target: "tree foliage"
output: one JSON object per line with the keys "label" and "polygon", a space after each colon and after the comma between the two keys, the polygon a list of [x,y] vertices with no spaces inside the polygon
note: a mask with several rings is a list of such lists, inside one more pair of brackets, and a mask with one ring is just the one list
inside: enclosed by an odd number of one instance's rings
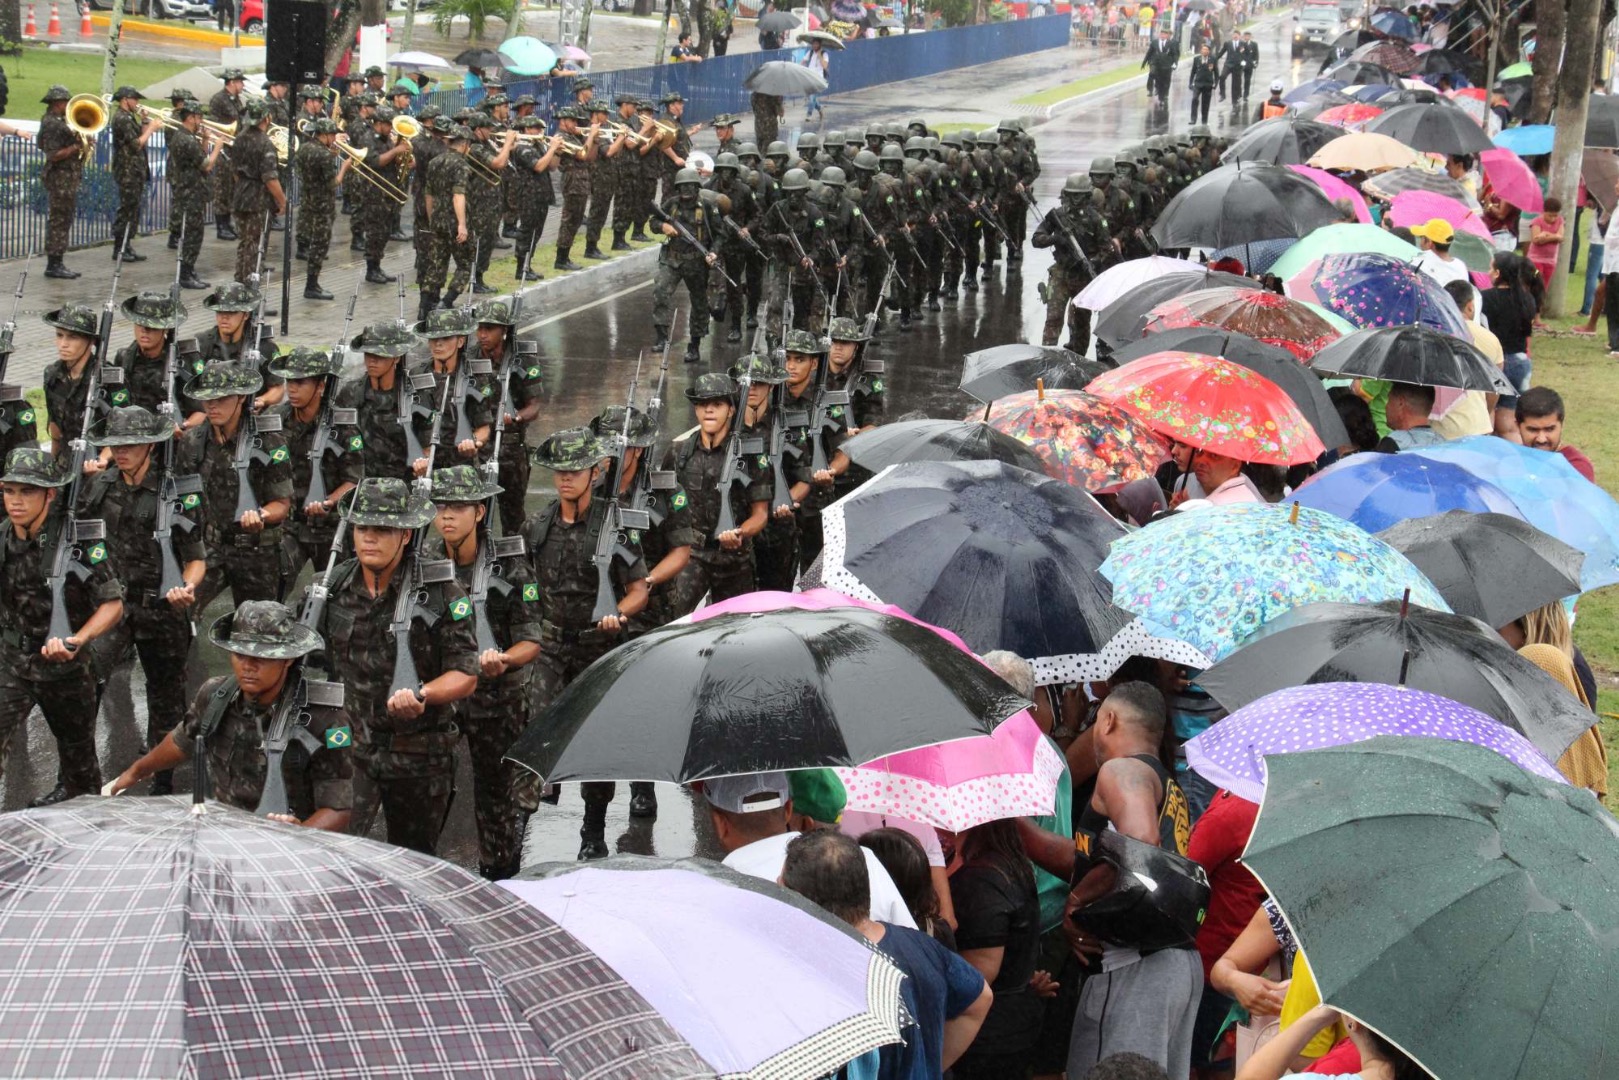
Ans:
{"label": "tree foliage", "polygon": [[491,18],[498,19],[509,27],[516,22],[518,0],[440,0],[433,12],[433,25],[440,34],[448,35],[454,19],[461,17],[467,20],[469,41],[483,40],[487,22]]}

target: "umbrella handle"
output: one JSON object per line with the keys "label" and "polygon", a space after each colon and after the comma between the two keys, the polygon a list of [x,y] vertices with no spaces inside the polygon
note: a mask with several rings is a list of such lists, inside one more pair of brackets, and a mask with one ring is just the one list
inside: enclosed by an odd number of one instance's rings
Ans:
{"label": "umbrella handle", "polygon": [[1405,649],[1403,652],[1397,684],[1398,687],[1403,688],[1406,686],[1411,657],[1411,653],[1409,649]]}
{"label": "umbrella handle", "polygon": [[1037,378],[1036,383],[1037,401],[1042,402],[1044,401],[1044,394],[1045,390],[1043,378]]}

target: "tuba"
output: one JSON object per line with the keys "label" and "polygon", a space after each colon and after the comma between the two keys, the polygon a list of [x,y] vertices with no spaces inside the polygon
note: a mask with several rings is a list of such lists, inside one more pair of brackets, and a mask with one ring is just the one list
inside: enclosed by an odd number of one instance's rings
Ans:
{"label": "tuba", "polygon": [[81,157],[86,161],[92,156],[97,135],[109,124],[109,115],[106,105],[99,96],[85,93],[73,96],[68,103],[65,115],[65,122],[80,138],[82,145]]}

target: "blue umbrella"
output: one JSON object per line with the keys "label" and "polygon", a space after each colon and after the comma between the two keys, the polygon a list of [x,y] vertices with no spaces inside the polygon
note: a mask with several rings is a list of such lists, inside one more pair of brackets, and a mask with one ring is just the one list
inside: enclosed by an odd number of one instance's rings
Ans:
{"label": "blue umbrella", "polygon": [[1457,465],[1402,453],[1398,454],[1357,454],[1340,461],[1310,479],[1295,492],[1292,501],[1339,516],[1374,534],[1401,522],[1456,510],[1497,513],[1521,519],[1522,513],[1504,490]]}
{"label": "blue umbrella", "polygon": [[1395,12],[1384,12],[1374,16],[1371,22],[1372,28],[1384,34],[1410,41],[1416,41],[1420,35],[1415,22],[1406,15]]}
{"label": "blue umbrella", "polygon": [[1429,459],[1458,465],[1507,492],[1529,523],[1586,554],[1581,571],[1581,586],[1587,591],[1619,582],[1619,504],[1603,489],[1582,477],[1559,453],[1537,450],[1491,436],[1476,436],[1410,451]]}
{"label": "blue umbrella", "polygon": [[1265,273],[1289,249],[1299,241],[1293,238],[1281,238],[1231,246],[1214,250],[1209,257],[1211,263],[1228,257],[1242,261],[1247,273]]}
{"label": "blue umbrella", "polygon": [[512,73],[526,75],[539,75],[551,71],[558,59],[556,52],[544,42],[531,36],[519,36],[504,42],[498,50],[503,59],[503,66]]}
{"label": "blue umbrella", "polygon": [[1370,83],[1345,89],[1351,96],[1364,103],[1374,103],[1381,99],[1392,95],[1398,92],[1400,88],[1381,83]]}
{"label": "blue umbrella", "polygon": [[1553,124],[1515,126],[1504,130],[1494,140],[1497,147],[1507,149],[1520,156],[1547,154],[1552,152],[1555,130]]}
{"label": "blue umbrella", "polygon": [[1420,325],[1470,341],[1470,334],[1452,299],[1437,281],[1407,262],[1377,253],[1355,253],[1351,254],[1329,254],[1287,283],[1288,296],[1318,303],[1359,327]]}
{"label": "blue umbrella", "polygon": [[1283,96],[1283,101],[1289,104],[1303,103],[1311,99],[1317,94],[1328,91],[1342,90],[1346,84],[1339,80],[1319,78],[1301,84]]}

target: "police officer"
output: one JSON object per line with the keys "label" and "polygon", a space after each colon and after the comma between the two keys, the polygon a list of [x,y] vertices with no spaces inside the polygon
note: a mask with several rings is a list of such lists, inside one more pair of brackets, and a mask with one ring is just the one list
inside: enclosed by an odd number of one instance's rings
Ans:
{"label": "police officer", "polygon": [[76,279],[80,274],[67,268],[63,261],[75,215],[77,194],[81,183],[85,156],[85,144],[65,120],[67,103],[73,96],[66,86],[56,84],[49,87],[41,102],[47,106],[35,139],[38,149],[46,156],[41,180],[47,199],[45,250],[47,256],[46,277],[67,280]]}
{"label": "police officer", "polygon": [[661,230],[668,238],[659,253],[658,266],[654,281],[653,320],[657,338],[653,348],[660,352],[669,341],[673,317],[674,290],[682,283],[686,286],[689,303],[689,342],[684,358],[685,363],[695,363],[701,358],[700,347],[708,322],[707,282],[709,269],[718,262],[714,228],[707,215],[720,211],[700,201],[701,179],[696,169],[685,168],[676,177],[675,196],[662,204],[663,214],[684,226],[687,232],[707,251],[706,255],[680,236],[676,226],[669,221],[661,223]]}
{"label": "police officer", "polygon": [[86,377],[94,360],[99,336],[99,317],[96,311],[83,305],[69,304],[42,314],[42,321],[54,328],[57,359],[46,367],[42,378],[51,444],[58,457],[67,452],[69,443],[81,436],[90,382]]}
{"label": "police officer", "polygon": [[[501,424],[498,482],[503,491],[496,497],[502,533],[510,536],[519,532],[525,520],[524,505],[531,465],[526,438],[528,425],[537,417],[544,395],[543,369],[537,353],[519,353],[512,304],[497,300],[480,303],[472,314],[476,324],[476,358],[488,360],[494,370],[492,381],[493,391],[487,398],[493,424]],[[508,370],[507,383],[502,387],[499,377],[503,367]],[[494,410],[504,409],[504,416]]]}
{"label": "police officer", "polygon": [[1052,248],[1054,260],[1041,291],[1047,310],[1042,343],[1049,346],[1056,345],[1066,321],[1069,335],[1067,348],[1083,356],[1089,348],[1091,309],[1073,305],[1071,301],[1099,271],[1111,263],[1113,251],[1107,220],[1092,207],[1094,187],[1088,175],[1077,172],[1069,175],[1062,191],[1060,205],[1049,210],[1033,234],[1032,243],[1036,248]]}
{"label": "police officer", "polygon": [[[617,598],[616,611],[597,620],[594,615],[600,577],[593,558],[606,518],[607,501],[593,498],[602,461],[615,450],[582,427],[555,433],[536,449],[533,463],[554,473],[558,499],[532,517],[523,530],[540,598],[541,652],[535,663],[531,700],[532,716],[539,717],[576,676],[621,641],[630,620],[647,606],[647,571],[636,536],[622,537],[629,559],[614,557],[609,570],[613,594]],[[582,784],[585,808],[579,859],[600,859],[608,854],[604,836],[606,807],[615,793],[614,783]]]}
{"label": "police officer", "polygon": [[[179,456],[183,472],[201,475],[203,536],[209,569],[197,594],[199,611],[228,585],[235,603],[251,599],[280,599],[283,584],[280,550],[293,492],[290,456],[282,432],[258,429],[248,405],[263,385],[262,373],[238,363],[210,364],[186,385],[185,395],[201,404],[208,422],[186,432]],[[245,478],[237,469],[235,460],[239,436],[252,444]],[[239,492],[244,479],[251,491]],[[255,428],[244,433],[243,425]]]}
{"label": "police officer", "polygon": [[[434,851],[454,794],[455,748],[460,734],[453,720],[454,704],[475,692],[479,668],[472,605],[452,573],[417,573],[413,550],[418,532],[434,518],[433,505],[397,478],[366,477],[341,511],[352,527],[355,557],[337,565],[327,581],[328,597],[316,630],[325,641],[327,670],[344,684],[347,710],[354,724],[355,794],[351,833],[366,835],[380,806],[387,818],[387,842],[430,854]],[[408,648],[420,685],[393,688],[397,641],[391,625],[401,588],[418,592],[418,606],[429,614],[410,618]]]}
{"label": "police officer", "polygon": [[[249,353],[258,353],[252,364],[256,370],[263,372],[266,364],[279,350],[269,335],[270,327],[261,321],[255,324],[251,316],[263,305],[260,289],[240,282],[231,282],[203,298],[204,306],[215,314],[215,325],[200,332],[196,338],[197,355],[193,362],[193,371],[199,371],[202,364],[228,361],[249,364]],[[282,379],[266,373],[264,390],[253,402],[255,412],[280,402],[285,394]],[[258,343],[248,341],[249,330],[257,330]]]}
{"label": "police officer", "polygon": [[162,122],[156,117],[143,121],[137,102],[145,97],[134,86],[121,86],[112,94],[116,112],[110,124],[113,144],[112,169],[119,196],[119,207],[113,223],[113,259],[129,262],[145,260],[132,249],[131,238],[138,227],[141,200],[150,177],[146,148],[151,135],[161,128]]}
{"label": "police officer", "polygon": [[122,589],[112,570],[105,543],[88,544],[82,556],[83,575],[68,573],[65,588],[68,622],[77,629],[65,638],[49,636],[53,600],[47,578],[58,541],[71,517],[57,492],[73,478],[46,450],[24,447],[12,451],[0,480],[6,518],[0,525],[0,775],[15,734],[37,704],[58,744],[59,770],[55,788],[29,805],[44,807],[100,788],[100,773],[95,744],[95,724],[99,701],[97,678],[84,646],[117,626],[123,614]]}
{"label": "police officer", "polygon": [[422,340],[408,329],[390,321],[373,324],[351,339],[350,347],[362,353],[364,370],[362,377],[344,382],[338,389],[338,406],[356,409],[364,476],[411,479],[414,455],[410,453],[406,429],[399,422],[402,395],[412,398],[404,406],[412,421],[410,431],[414,435],[420,422],[430,417],[434,403],[416,401],[405,367],[404,356]]}
{"label": "police officer", "polygon": [[[261,801],[269,766],[263,738],[279,713],[285,696],[295,691],[301,659],[322,646],[319,634],[296,621],[286,606],[272,601],[247,601],[215,620],[209,631],[210,642],[230,655],[231,674],[212,677],[201,686],[182,722],[155,747],[108,784],[104,794],[116,795],[152,775],[163,775],[205,747],[209,795],[225,804],[254,813]],[[345,709],[318,705],[299,706],[300,722],[316,744],[310,750],[300,739],[292,739],[280,764],[291,813],[271,816],[276,820],[340,833],[348,829],[353,803],[352,725]]]}
{"label": "police officer", "polygon": [[339,164],[335,148],[338,129],[334,122],[324,117],[313,122],[313,137],[302,141],[295,157],[300,186],[301,204],[297,222],[297,242],[299,257],[306,260],[306,283],[303,296],[307,299],[332,300],[334,295],[320,285],[320,275],[328,253],[338,207],[337,192],[347,175],[351,160],[346,155]]}
{"label": "police officer", "polygon": [[[170,541],[184,584],[161,590],[163,551],[157,533],[164,465],[154,458],[156,447],[174,438],[172,425],[140,406],[114,408],[88,440],[94,447],[109,448],[114,465],[85,486],[80,509],[81,517],[103,519],[106,527],[105,551],[124,590],[125,620],[119,631],[103,640],[123,639],[108,655],[118,658],[131,643],[145,675],[147,711],[146,749],[156,748],[185,707],[185,669],[192,638],[191,613],[206,570],[205,551],[197,519],[200,513],[200,493],[182,494],[172,511]],[[156,773],[152,794],[163,795],[172,793],[172,774],[166,770]]]}
{"label": "police officer", "polygon": [[209,178],[216,167],[223,145],[223,140],[213,140],[207,147],[200,135],[201,107],[189,100],[177,105],[173,112],[178,124],[166,133],[168,159],[166,171],[171,187],[171,228],[170,247],[180,251],[180,285],[187,289],[208,288],[210,283],[196,276],[196,263],[202,245]]}
{"label": "police officer", "polygon": [[481,459],[492,434],[494,384],[491,376],[462,373],[466,344],[476,325],[472,314],[468,309],[454,308],[433,312],[413,329],[427,340],[430,357],[410,367],[413,375],[431,374],[434,384],[431,392],[435,416],[418,431],[425,456],[413,462],[413,474],[426,480],[432,470],[456,464],[476,464]]}
{"label": "police officer", "polygon": [[[307,562],[320,571],[326,567],[337,526],[337,507],[363,476],[363,440],[356,426],[332,424],[318,461],[310,456],[325,416],[326,394],[334,393],[338,365],[325,350],[299,346],[273,359],[268,367],[272,376],[285,380],[286,400],[269,410],[280,418],[292,469],[292,507],[283,545],[286,558],[286,581],[292,581]],[[310,498],[315,467],[320,468],[324,497]]]}

